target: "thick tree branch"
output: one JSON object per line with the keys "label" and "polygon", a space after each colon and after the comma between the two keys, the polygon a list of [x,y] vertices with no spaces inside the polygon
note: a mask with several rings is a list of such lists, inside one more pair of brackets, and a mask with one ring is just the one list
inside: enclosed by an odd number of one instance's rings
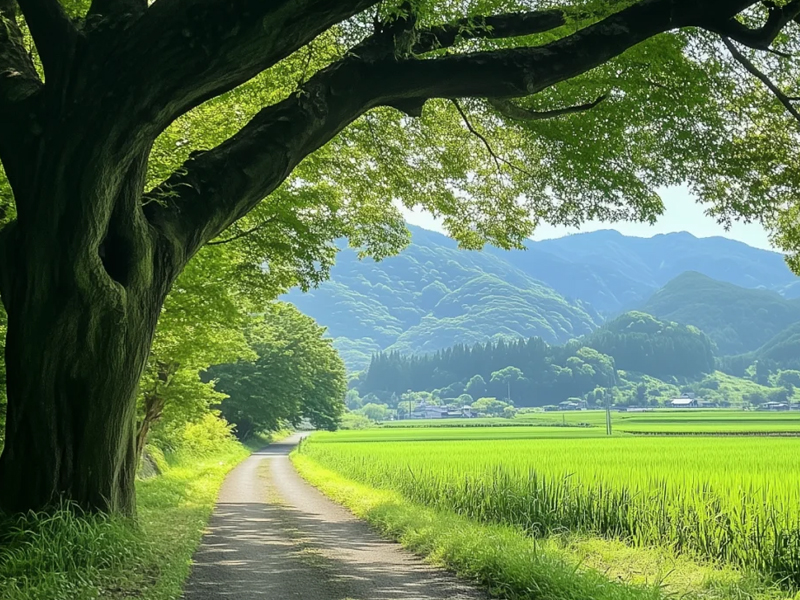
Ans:
{"label": "thick tree branch", "polygon": [[87,14],[88,18],[101,16],[106,17],[139,16],[148,9],[148,0],[92,0],[90,8]]}
{"label": "thick tree branch", "polygon": [[592,109],[605,100],[608,96],[602,95],[592,102],[563,108],[546,111],[532,111],[518,106],[509,100],[500,98],[492,98],[488,99],[488,103],[504,116],[515,120],[530,121],[551,119],[570,114],[584,112]]}
{"label": "thick tree branch", "polygon": [[332,26],[375,4],[375,0],[158,0],[119,37],[116,50],[107,62],[107,68],[126,73],[129,88],[123,91],[128,97],[131,109],[144,106],[150,122],[156,135],[176,118],[208,99],[219,95],[249,80],[307,44]]}
{"label": "thick tree branch", "polygon": [[[549,31],[565,24],[566,20],[563,11],[556,10],[509,13],[479,17],[472,17],[461,19],[453,23],[422,29],[416,27],[416,19],[412,16],[398,18],[389,24],[376,26],[376,32],[352,49],[349,53],[367,61],[375,61],[391,57],[400,58],[407,58],[454,46],[460,40],[483,39],[499,39],[524,36]],[[403,47],[405,40],[410,40],[408,47]]]}
{"label": "thick tree branch", "polygon": [[541,47],[516,48],[426,59],[360,58],[356,52],[312,77],[301,92],[261,111],[245,128],[217,148],[191,158],[183,167],[150,193],[146,217],[186,258],[251,209],[278,186],[304,157],[319,148],[365,111],[377,106],[419,105],[429,98],[493,97],[510,98],[530,95],[605,63],[641,41],[674,28],[690,26],[705,27],[736,15],[756,0],[644,0],[582,30]]}
{"label": "thick tree branch", "polygon": [[762,27],[755,29],[750,28],[733,18],[725,20],[706,28],[720,34],[721,36],[730,38],[746,46],[763,51],[771,51],[770,46],[786,25],[800,16],[800,0],[793,0],[784,6],[779,6],[770,3],[767,21]]}
{"label": "thick tree branch", "polygon": [[419,31],[417,40],[413,48],[413,54],[421,54],[438,49],[451,47],[460,40],[479,39],[498,39],[525,36],[552,30],[565,24],[566,20],[564,12],[559,10],[540,10],[542,11],[521,12],[462,19],[454,23]]}
{"label": "thick tree branch", "polygon": [[787,95],[764,73],[757,68],[735,45],[730,39],[723,37],[722,40],[735,60],[744,66],[747,71],[761,81],[776,97],[791,115],[800,123],[800,112],[796,109],[792,102],[794,100]]}
{"label": "thick tree branch", "polygon": [[9,177],[13,179],[16,169],[23,160],[20,142],[28,115],[29,101],[34,98],[43,87],[32,61],[25,47],[22,33],[17,23],[16,6],[15,0],[0,0],[0,156]]}
{"label": "thick tree branch", "polygon": [[46,74],[56,76],[72,53],[78,33],[62,6],[59,0],[17,0],[37,49]]}

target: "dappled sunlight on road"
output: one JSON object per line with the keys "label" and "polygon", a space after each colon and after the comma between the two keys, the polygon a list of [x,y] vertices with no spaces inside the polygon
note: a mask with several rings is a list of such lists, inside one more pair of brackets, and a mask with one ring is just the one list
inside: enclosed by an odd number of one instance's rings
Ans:
{"label": "dappled sunlight on road", "polygon": [[259,599],[274,598],[305,598],[317,600],[465,599],[485,597],[448,573],[434,568],[402,550],[397,544],[380,539],[367,525],[324,497],[297,475],[287,457],[298,438],[293,437],[253,455],[231,474],[220,492],[220,498],[195,561],[185,594],[186,600],[210,600],[216,598]]}

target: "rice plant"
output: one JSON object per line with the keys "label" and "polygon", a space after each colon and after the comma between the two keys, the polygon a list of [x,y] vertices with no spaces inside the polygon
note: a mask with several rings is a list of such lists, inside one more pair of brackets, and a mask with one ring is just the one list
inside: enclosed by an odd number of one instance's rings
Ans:
{"label": "rice plant", "polygon": [[367,442],[346,442],[335,434],[312,438],[301,450],[324,466],[372,486],[396,490],[412,501],[452,511],[483,522],[494,522],[516,526],[537,537],[567,530],[620,539],[636,546],[662,545],[687,554],[761,572],[793,589],[800,589],[800,440],[779,438],[563,438],[519,439],[442,439],[438,441],[414,441],[408,432],[402,441],[379,442],[373,430]]}

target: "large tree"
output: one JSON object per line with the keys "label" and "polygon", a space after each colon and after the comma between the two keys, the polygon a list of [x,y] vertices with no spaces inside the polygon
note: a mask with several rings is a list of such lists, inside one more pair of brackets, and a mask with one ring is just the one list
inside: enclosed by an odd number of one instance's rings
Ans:
{"label": "large tree", "polygon": [[[162,305],[175,279],[198,251],[238,221],[230,237],[278,230],[277,243],[307,258],[337,235],[346,232],[354,243],[380,246],[397,231],[392,200],[432,210],[464,245],[474,247],[488,240],[505,247],[519,242],[541,221],[574,223],[589,218],[654,218],[661,208],[654,186],[691,179],[708,191],[723,218],[732,213],[756,216],[797,189],[792,175],[772,167],[792,154],[794,138],[769,101],[766,121],[755,114],[764,96],[759,88],[738,89],[729,62],[756,68],[747,48],[767,49],[800,11],[798,1],[770,3],[768,10],[755,0],[564,1],[563,9],[532,1],[396,2],[369,0],[94,0],[87,6],[68,0],[0,0],[0,159],[10,187],[15,212],[0,239],[0,293],[8,315],[6,352],[8,407],[5,447],[0,458],[0,507],[7,510],[39,508],[62,496],[90,509],[133,511],[135,398]],[[185,162],[151,186],[153,153],[180,156],[189,149]],[[193,139],[194,113],[225,121],[218,128],[230,137]],[[264,101],[257,110],[241,110],[239,93],[250,82],[248,97]],[[185,127],[188,141],[166,148],[161,140],[178,138]],[[781,103],[791,109],[792,96],[773,85]],[[313,226],[340,220],[346,226],[316,231]],[[741,193],[730,193],[729,181],[740,181]],[[728,62],[717,54],[726,48],[736,59]]]}

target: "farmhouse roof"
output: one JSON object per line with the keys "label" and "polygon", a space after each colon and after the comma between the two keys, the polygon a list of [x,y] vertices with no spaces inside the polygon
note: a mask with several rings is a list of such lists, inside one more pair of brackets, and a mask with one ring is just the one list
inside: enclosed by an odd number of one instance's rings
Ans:
{"label": "farmhouse roof", "polygon": [[695,399],[689,398],[676,398],[671,401],[672,406],[673,405],[688,405],[686,406],[693,404],[697,402]]}

